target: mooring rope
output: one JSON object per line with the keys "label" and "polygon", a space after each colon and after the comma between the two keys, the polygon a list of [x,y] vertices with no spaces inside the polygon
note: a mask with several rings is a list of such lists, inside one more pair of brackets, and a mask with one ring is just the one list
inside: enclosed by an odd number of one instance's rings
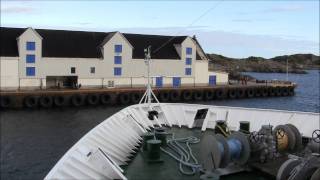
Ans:
{"label": "mooring rope", "polygon": [[[179,162],[179,169],[182,174],[188,175],[192,175],[199,171],[201,167],[201,165],[199,165],[197,160],[193,154],[190,144],[195,144],[200,142],[200,139],[193,136],[188,137],[184,138],[174,138],[174,134],[172,132],[172,137],[167,143],[168,147],[175,153],[172,153],[168,151],[161,147],[160,149],[165,153],[167,154]],[[184,167],[186,167],[190,169],[189,171],[186,171]],[[184,146],[179,143],[184,143],[187,148],[183,147]]]}

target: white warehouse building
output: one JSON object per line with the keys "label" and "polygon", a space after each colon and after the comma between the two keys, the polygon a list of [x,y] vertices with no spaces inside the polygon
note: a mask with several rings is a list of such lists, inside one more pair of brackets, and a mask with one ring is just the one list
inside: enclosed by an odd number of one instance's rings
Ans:
{"label": "white warehouse building", "polygon": [[41,89],[61,87],[68,87],[81,84],[81,88],[98,87],[134,87],[145,86],[147,79],[147,68],[144,61],[144,48],[151,46],[151,71],[153,87],[205,86],[220,84],[224,84],[228,82],[228,74],[219,72],[209,72],[208,67],[208,59],[195,37],[183,36],[167,36],[151,35],[131,34],[116,32],[96,32],[53,30],[25,28],[13,28],[1,27],[1,50],[0,55],[1,77],[0,86],[1,90],[32,89]]}

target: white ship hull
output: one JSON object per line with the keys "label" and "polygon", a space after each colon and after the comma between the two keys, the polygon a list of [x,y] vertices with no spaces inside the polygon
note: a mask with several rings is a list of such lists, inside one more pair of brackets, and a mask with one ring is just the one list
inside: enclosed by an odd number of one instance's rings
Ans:
{"label": "white ship hull", "polygon": [[217,120],[226,120],[231,130],[238,130],[240,121],[250,121],[250,131],[258,131],[262,125],[271,125],[275,126],[289,123],[296,126],[304,137],[311,137],[314,130],[320,128],[320,118],[319,113],[288,111],[263,109],[247,108],[230,107],[206,105],[171,103],[153,103],[153,109],[159,112],[158,118],[152,121],[147,118],[148,104],[143,104],[133,105],[123,109],[110,117],[94,128],[78,141],[58,162],[44,179],[126,179],[120,166],[125,165],[137,148],[142,140],[141,136],[155,125],[162,126],[172,126],[193,128],[194,120],[197,110],[208,108],[208,112],[201,128],[205,130],[208,128],[214,128]]}

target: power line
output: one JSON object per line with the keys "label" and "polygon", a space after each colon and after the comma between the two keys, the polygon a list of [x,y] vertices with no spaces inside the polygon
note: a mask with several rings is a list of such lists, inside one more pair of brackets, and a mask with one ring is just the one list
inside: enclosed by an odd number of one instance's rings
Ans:
{"label": "power line", "polygon": [[157,52],[171,41],[175,38],[177,37],[177,35],[183,32],[187,29],[194,25],[197,22],[203,17],[208,14],[208,13],[214,9],[224,1],[225,0],[221,0],[219,1],[214,5],[198,17],[194,20],[187,26],[182,30],[178,32],[172,37],[167,41],[164,43],[158,48],[151,53],[155,53]]}

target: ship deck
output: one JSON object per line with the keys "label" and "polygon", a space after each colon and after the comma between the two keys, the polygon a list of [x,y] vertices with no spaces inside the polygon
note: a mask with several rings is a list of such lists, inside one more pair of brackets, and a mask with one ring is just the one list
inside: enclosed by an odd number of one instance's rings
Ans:
{"label": "ship deck", "polygon": [[[178,163],[172,158],[165,153],[161,152],[161,159],[164,161],[160,163],[148,163],[143,152],[140,148],[136,155],[133,157],[131,162],[129,162],[129,165],[123,167],[124,171],[125,171],[124,175],[129,179],[135,180],[142,180],[146,179],[161,180],[167,179],[174,180],[199,180],[199,174],[191,175],[185,175],[180,172]],[[250,172],[241,172],[221,177],[220,180],[235,180],[233,179],[242,180],[267,180],[274,179],[274,177],[270,175],[263,173],[258,170],[254,170]],[[199,138],[200,138],[202,133],[200,129],[195,129],[191,130],[187,128],[174,128],[176,127],[167,130],[169,131],[167,132],[174,133],[176,138],[183,137],[193,136]],[[200,143],[191,145],[192,150],[195,156],[199,158],[200,147]],[[274,169],[269,171],[273,172],[275,168],[271,168]]]}

